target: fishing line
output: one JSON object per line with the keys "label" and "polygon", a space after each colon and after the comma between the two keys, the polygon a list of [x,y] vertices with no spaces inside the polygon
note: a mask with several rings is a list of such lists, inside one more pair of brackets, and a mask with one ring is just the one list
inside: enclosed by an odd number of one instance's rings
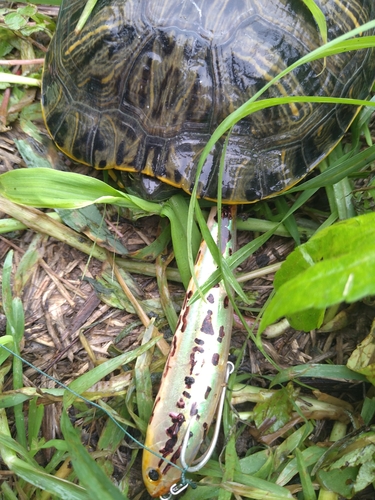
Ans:
{"label": "fishing line", "polygon": [[127,436],[141,448],[146,450],[165,462],[181,471],[182,476],[181,476],[183,484],[188,484],[192,486],[192,482],[185,477],[186,469],[182,468],[156,452],[147,447],[128,432],[116,419],[111,413],[99,404],[89,400],[80,394],[70,388],[62,382],[56,379],[52,376],[44,372],[4,345],[1,345],[2,348],[38,373],[44,376],[55,383],[59,386],[83,401],[87,404],[99,409],[104,412],[113,423]]}

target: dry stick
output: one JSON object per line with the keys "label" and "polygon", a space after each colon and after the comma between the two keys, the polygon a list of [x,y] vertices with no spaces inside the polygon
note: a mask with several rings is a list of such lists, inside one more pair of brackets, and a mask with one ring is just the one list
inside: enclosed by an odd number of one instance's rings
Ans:
{"label": "dry stick", "polygon": [[24,224],[29,228],[41,233],[53,236],[63,242],[101,261],[106,261],[106,254],[105,250],[97,246],[95,246],[80,234],[61,223],[52,219],[41,211],[31,207],[26,207],[22,206],[0,197],[0,210],[15,218]]}
{"label": "dry stick", "polygon": [[8,106],[10,99],[11,93],[11,89],[10,87],[6,89],[5,89],[2,102],[0,108],[0,130],[3,132],[9,129],[10,128],[6,126],[7,116],[7,112]]}
{"label": "dry stick", "polygon": [[37,59],[32,59],[24,60],[20,59],[6,60],[0,60],[0,65],[3,66],[7,66],[26,65],[43,64],[44,62],[44,58],[35,58]]}
{"label": "dry stick", "polygon": [[[115,261],[112,255],[108,254],[108,260],[112,268],[119,283],[130,302],[134,308],[143,325],[147,328],[150,324],[150,319],[144,311],[137,300],[134,296],[125,282]],[[164,356],[167,356],[169,352],[169,345],[163,338],[156,343],[158,347]],[[154,326],[153,331],[153,336],[161,335]]]}

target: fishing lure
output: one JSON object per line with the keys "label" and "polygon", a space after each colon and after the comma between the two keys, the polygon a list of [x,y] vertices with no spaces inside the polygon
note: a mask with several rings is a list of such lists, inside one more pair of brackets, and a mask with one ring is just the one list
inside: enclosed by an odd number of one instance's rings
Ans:
{"label": "fishing lure", "polygon": [[[143,478],[148,491],[152,497],[170,498],[172,489],[177,493],[181,475],[181,469],[196,470],[192,465],[206,436],[220,404],[224,403],[223,398],[229,371],[227,365],[233,318],[233,309],[224,285],[221,281],[205,294],[205,299],[191,300],[196,290],[195,280],[191,279],[186,295],[163,374],[161,384],[149,423],[143,455]],[[223,207],[221,218],[218,218],[216,208],[212,209],[207,223],[212,236],[224,258],[231,254],[235,245],[235,207]],[[201,287],[218,267],[203,240],[198,253],[195,268],[196,278]],[[180,467],[175,467],[163,459],[165,459]]]}

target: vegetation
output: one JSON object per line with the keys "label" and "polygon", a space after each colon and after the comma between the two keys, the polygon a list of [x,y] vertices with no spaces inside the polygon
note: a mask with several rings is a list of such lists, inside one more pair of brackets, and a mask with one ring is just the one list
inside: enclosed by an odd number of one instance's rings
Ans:
{"label": "vegetation", "polygon": [[[50,169],[60,160],[41,134],[42,122],[38,93],[44,48],[53,32],[55,23],[49,9],[27,5],[20,9],[0,8],[0,59],[26,61],[20,66],[0,61],[0,122],[3,134],[0,145],[3,172],[0,178],[0,210],[7,215],[0,219],[2,267],[2,312],[7,322],[0,338],[0,489],[3,499],[146,499],[139,473],[140,454],[152,401],[169,346],[162,334],[169,335],[176,323],[176,311],[183,301],[183,286],[189,279],[194,252],[205,229],[204,222],[208,206],[176,194],[166,203],[147,202],[94,178],[90,169],[74,168],[91,176]],[[223,432],[216,454],[201,471],[191,477],[199,489],[188,488],[181,499],[315,499],[364,498],[373,495],[375,460],[374,338],[373,311],[375,260],[374,204],[375,188],[372,172],[375,156],[372,104],[362,109],[345,139],[310,178],[280,197],[244,208],[238,219],[239,249],[206,285],[210,286],[222,276],[235,287],[236,314],[232,353],[236,361],[236,372],[231,376],[223,420]],[[202,164],[214,141],[244,115],[271,104],[259,96],[229,117],[213,136],[202,157]],[[355,46],[349,37],[323,47],[309,57],[325,57],[332,51]],[[255,256],[267,265],[254,268]],[[374,37],[366,37],[362,42],[375,45]],[[272,105],[295,99],[285,97]],[[38,168],[14,168],[18,165]]]}

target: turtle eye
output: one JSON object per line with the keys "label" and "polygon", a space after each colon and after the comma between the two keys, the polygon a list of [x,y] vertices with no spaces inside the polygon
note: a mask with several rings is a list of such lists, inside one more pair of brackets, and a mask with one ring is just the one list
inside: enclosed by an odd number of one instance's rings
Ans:
{"label": "turtle eye", "polygon": [[158,471],[154,469],[150,469],[148,472],[148,476],[150,480],[154,482],[158,480],[160,476]]}

